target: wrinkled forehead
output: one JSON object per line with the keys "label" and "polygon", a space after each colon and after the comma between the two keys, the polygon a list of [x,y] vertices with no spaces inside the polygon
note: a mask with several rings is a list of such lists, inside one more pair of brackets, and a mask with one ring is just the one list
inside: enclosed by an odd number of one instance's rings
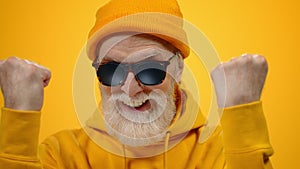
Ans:
{"label": "wrinkled forehead", "polygon": [[107,38],[101,42],[98,46],[98,57],[97,62],[101,62],[103,60],[112,60],[120,62],[126,60],[126,62],[135,62],[151,58],[157,60],[165,60],[169,58],[176,52],[176,48],[174,47],[164,40],[163,40],[152,35],[146,34],[123,33],[121,34],[116,34]]}

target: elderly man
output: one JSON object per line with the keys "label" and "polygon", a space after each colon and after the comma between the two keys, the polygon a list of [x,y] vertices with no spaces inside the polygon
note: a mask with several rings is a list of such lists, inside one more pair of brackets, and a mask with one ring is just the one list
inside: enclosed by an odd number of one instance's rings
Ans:
{"label": "elderly man", "polygon": [[220,125],[205,142],[201,142],[197,139],[202,135],[205,127],[205,120],[189,93],[181,87],[181,78],[184,65],[183,60],[190,54],[185,34],[182,28],[182,15],[176,0],[131,1],[119,0],[112,0],[98,10],[96,23],[91,31],[87,45],[87,51],[89,58],[93,60],[93,64],[98,78],[102,98],[99,108],[82,129],[62,131],[46,139],[41,145],[38,154],[37,149],[40,113],[43,103],[43,89],[48,85],[51,75],[48,69],[31,62],[12,57],[0,62],[0,83],[5,101],[1,121],[0,164],[1,168],[15,169],[30,168],[34,169],[43,168],[47,169],[138,168],[186,168],[245,169],[272,168],[269,157],[272,153],[260,100],[261,93],[267,72],[267,64],[263,56],[247,54],[219,65],[212,73],[212,78],[215,86],[219,107],[225,109]]}

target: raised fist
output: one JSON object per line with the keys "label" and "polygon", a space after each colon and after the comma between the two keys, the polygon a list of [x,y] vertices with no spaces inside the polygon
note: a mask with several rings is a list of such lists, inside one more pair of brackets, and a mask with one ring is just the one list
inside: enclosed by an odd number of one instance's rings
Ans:
{"label": "raised fist", "polygon": [[211,76],[214,83],[218,103],[219,107],[228,107],[248,103],[255,101],[259,101],[266,77],[267,76],[268,68],[267,62],[264,57],[260,55],[245,54],[240,57],[232,59],[228,62],[222,63],[215,68],[211,73]]}
{"label": "raised fist", "polygon": [[41,110],[43,104],[44,94],[44,89],[48,84],[51,78],[51,74],[49,70],[35,63],[25,60],[20,59],[15,57],[11,57],[6,60],[0,60],[0,84],[1,88],[4,98],[4,106],[8,108],[19,110],[30,110],[37,111]]}

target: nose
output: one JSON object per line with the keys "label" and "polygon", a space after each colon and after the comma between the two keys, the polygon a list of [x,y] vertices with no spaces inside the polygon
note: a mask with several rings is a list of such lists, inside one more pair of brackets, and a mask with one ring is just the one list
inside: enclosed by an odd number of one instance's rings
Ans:
{"label": "nose", "polygon": [[127,94],[128,94],[128,96],[132,97],[136,95],[138,93],[142,91],[143,91],[143,89],[140,85],[138,81],[137,81],[133,72],[129,72],[127,77],[124,83],[121,87],[121,90]]}

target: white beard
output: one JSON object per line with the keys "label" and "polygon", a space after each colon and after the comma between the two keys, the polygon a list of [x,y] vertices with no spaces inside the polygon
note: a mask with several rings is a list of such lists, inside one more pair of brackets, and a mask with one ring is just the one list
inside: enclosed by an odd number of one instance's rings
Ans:
{"label": "white beard", "polygon": [[[101,90],[102,98],[102,107],[104,111],[104,116],[108,133],[119,140],[123,144],[131,146],[142,146],[146,145],[163,140],[168,129],[176,113],[176,109],[174,95],[174,83],[172,83],[171,86],[165,94],[160,90],[154,90],[150,92],[150,94],[141,93],[131,99],[126,93],[108,95],[105,90]],[[129,111],[123,110],[118,106],[120,102],[129,104],[130,103],[135,104],[133,103],[142,102],[142,100],[149,100],[151,107],[150,109],[142,112]]]}

